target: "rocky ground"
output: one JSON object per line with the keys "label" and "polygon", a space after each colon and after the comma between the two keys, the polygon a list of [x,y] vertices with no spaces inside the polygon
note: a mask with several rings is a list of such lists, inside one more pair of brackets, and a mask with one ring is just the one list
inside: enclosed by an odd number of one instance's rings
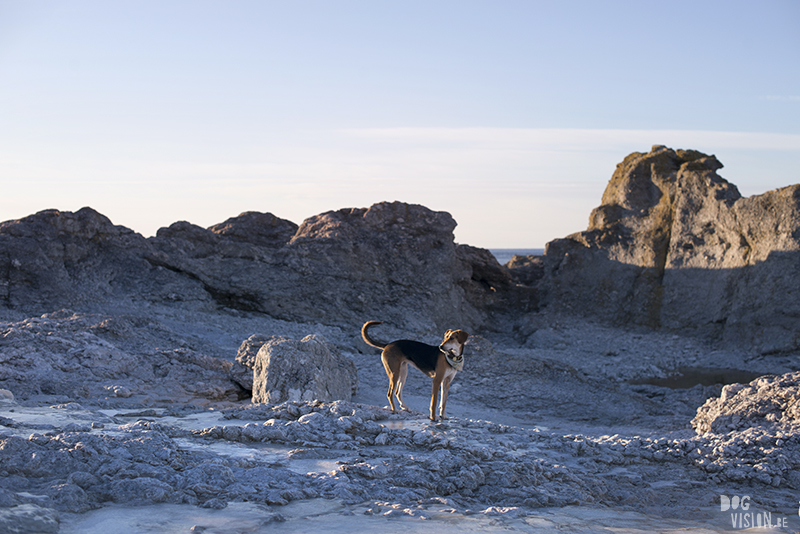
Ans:
{"label": "rocky ground", "polygon": [[[348,517],[348,529],[369,520],[437,521],[436,525],[527,531],[727,531],[756,525],[766,517],[784,531],[799,531],[800,451],[797,354],[762,355],[718,349],[699,339],[651,331],[612,328],[565,316],[531,315],[517,332],[474,331],[466,350],[466,369],[455,378],[448,404],[449,420],[432,424],[423,413],[429,401],[430,381],[412,369],[404,397],[415,412],[392,415],[384,408],[387,381],[376,350],[364,345],[355,329],[273,320],[262,314],[228,310],[211,313],[189,312],[177,307],[155,306],[94,314],[65,310],[30,318],[6,312],[0,326],[0,532],[83,532],[92,513],[115,511],[120,519],[132,509],[151,510],[154,505],[191,507],[199,512],[170,532],[298,532],[301,519],[315,515],[303,503],[329,511],[326,525]],[[350,401],[255,404],[228,376],[239,345],[252,334],[288,336],[297,340],[314,333],[335,345],[357,367],[358,391]],[[234,517],[243,506],[257,507],[239,530],[221,530],[201,509]],[[676,387],[720,377],[750,385]],[[375,336],[387,340],[404,335],[387,324]]]}

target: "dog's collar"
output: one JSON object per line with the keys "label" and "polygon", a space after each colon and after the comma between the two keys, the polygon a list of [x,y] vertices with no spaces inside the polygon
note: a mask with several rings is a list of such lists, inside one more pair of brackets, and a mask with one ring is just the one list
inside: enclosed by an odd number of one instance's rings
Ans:
{"label": "dog's collar", "polygon": [[448,364],[452,367],[457,371],[462,371],[464,363],[463,355],[455,356],[448,352],[443,349],[439,345],[439,350],[444,354]]}

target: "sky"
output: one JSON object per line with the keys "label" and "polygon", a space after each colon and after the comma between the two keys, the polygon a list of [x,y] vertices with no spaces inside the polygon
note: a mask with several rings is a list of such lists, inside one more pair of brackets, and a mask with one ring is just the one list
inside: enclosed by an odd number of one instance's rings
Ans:
{"label": "sky", "polygon": [[45,209],[72,211],[88,206],[147,237],[181,219],[207,228],[246,211],[268,212],[297,223],[322,212],[398,200],[450,213],[457,220],[456,242],[487,248],[542,248],[549,241],[583,230],[617,164],[630,152],[646,152],[656,144],[714,154],[725,166],[718,172],[747,196],[800,182],[800,3],[796,1],[558,1],[472,0],[94,1],[0,1],[0,221],[17,219]]}

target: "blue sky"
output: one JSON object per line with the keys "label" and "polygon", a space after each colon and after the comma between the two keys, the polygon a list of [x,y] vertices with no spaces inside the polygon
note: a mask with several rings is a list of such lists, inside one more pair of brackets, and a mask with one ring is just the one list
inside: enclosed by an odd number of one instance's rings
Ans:
{"label": "blue sky", "polygon": [[747,196],[800,181],[800,1],[585,2],[491,1],[192,1],[36,2],[0,1],[0,220],[16,219],[47,208],[74,211],[86,205],[147,236],[180,219],[207,227],[245,211],[267,211],[296,222],[325,211],[396,199],[450,212],[458,222],[456,241],[488,248],[543,247],[547,241],[584,229],[616,164],[628,154],[658,144],[713,153],[726,165],[720,172]]}

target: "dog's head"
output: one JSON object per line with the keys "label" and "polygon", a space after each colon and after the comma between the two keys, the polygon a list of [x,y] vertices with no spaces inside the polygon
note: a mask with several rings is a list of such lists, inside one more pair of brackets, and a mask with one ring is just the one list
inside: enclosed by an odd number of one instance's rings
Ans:
{"label": "dog's head", "polygon": [[469,336],[467,332],[460,330],[447,330],[444,336],[444,340],[440,346],[441,350],[452,355],[452,356],[459,357],[462,355],[464,346]]}

